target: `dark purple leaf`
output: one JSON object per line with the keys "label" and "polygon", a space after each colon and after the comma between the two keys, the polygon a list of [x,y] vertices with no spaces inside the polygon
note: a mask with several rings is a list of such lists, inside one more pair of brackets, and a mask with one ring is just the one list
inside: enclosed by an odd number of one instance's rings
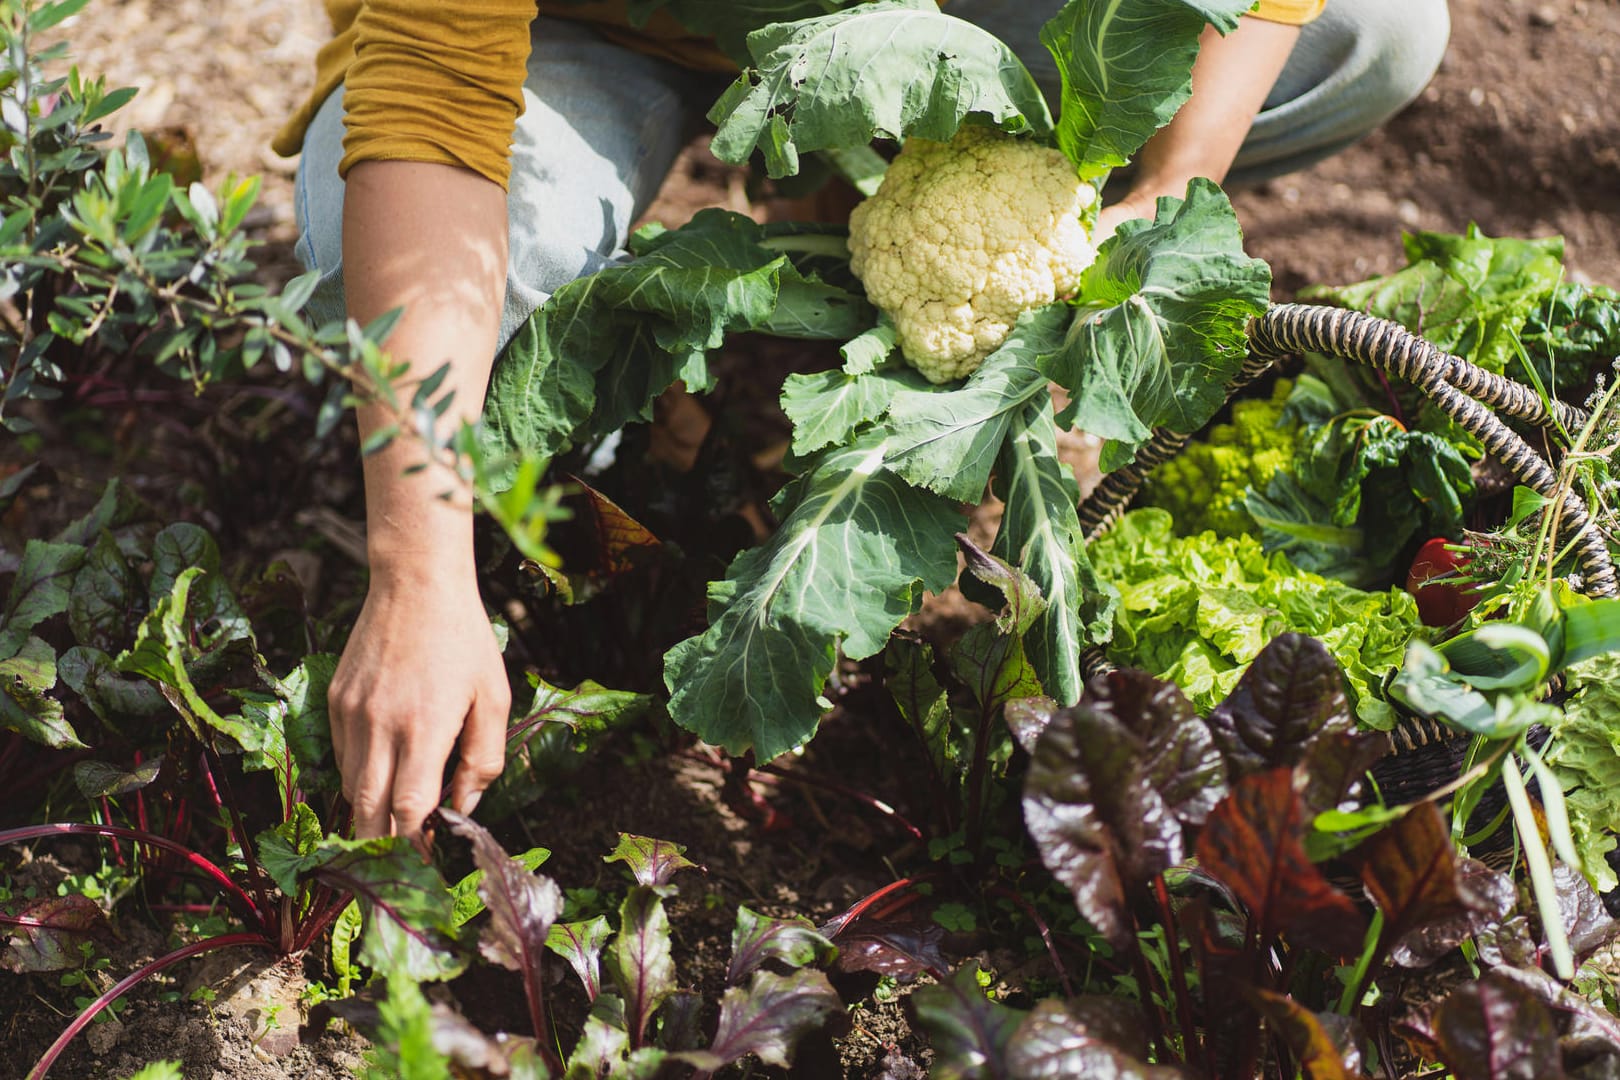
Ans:
{"label": "dark purple leaf", "polygon": [[1620,935],[1620,924],[1609,913],[1601,898],[1582,873],[1561,862],[1554,865],[1553,873],[1559,909],[1573,953],[1579,962]]}
{"label": "dark purple leaf", "polygon": [[605,916],[598,916],[590,920],[552,925],[545,946],[566,960],[581,980],[589,1001],[595,1002],[601,990],[600,965],[601,951],[612,931]]}
{"label": "dark purple leaf", "polygon": [[744,906],[739,906],[736,923],[732,936],[732,953],[726,976],[727,986],[738,986],[766,960],[774,960],[796,968],[809,965],[826,966],[837,956],[837,948],[805,919],[776,919],[758,914]]}
{"label": "dark purple leaf", "polygon": [[667,998],[658,1015],[658,1035],[657,1042],[660,1049],[673,1052],[699,1049],[704,1039],[703,1020],[704,1000],[702,994],[689,990],[677,990]]}
{"label": "dark purple leaf", "polygon": [[1435,1011],[1433,1028],[1441,1059],[1458,1077],[1470,1080],[1560,1080],[1565,1076],[1552,1015],[1536,994],[1502,973],[1492,970],[1475,982],[1457,989]]}
{"label": "dark purple leaf", "polygon": [[1358,846],[1349,857],[1359,872],[1364,887],[1385,916],[1384,941],[1398,941],[1423,925],[1469,914],[1469,900],[1459,892],[1456,855],[1445,823],[1434,804],[1424,803],[1413,807],[1405,815]]}
{"label": "dark purple leaf", "polygon": [[1531,930],[1532,919],[1529,915],[1519,914],[1479,933],[1476,938],[1481,963],[1487,966],[1520,968],[1533,967],[1538,963],[1539,950]]}
{"label": "dark purple leaf", "polygon": [[111,927],[99,905],[85,895],[71,894],[66,896],[28,900],[15,914],[0,914],[0,940],[9,937],[9,943],[0,956],[0,967],[15,973],[46,972],[80,967],[86,962],[80,947],[94,938],[111,937]]}
{"label": "dark purple leaf", "polygon": [[927,905],[914,902],[889,906],[874,906],[867,897],[821,926],[820,933],[838,949],[836,969],[843,972],[868,971],[907,982],[925,971],[941,978],[953,966],[943,951],[945,929],[932,918]]}
{"label": "dark purple leaf", "polygon": [[1511,879],[1476,860],[1462,859],[1457,862],[1456,889],[1465,909],[1449,915],[1429,920],[1413,928],[1395,943],[1390,953],[1390,960],[1401,967],[1420,968],[1434,963],[1466,939],[1483,933],[1501,923],[1511,912],[1518,897]]}
{"label": "dark purple leaf", "polygon": [[[1603,1062],[1620,1067],[1620,1020],[1606,1008],[1595,1004],[1538,966],[1512,968],[1504,967],[1494,969],[1494,974],[1518,984],[1549,1008],[1555,1028],[1559,1035],[1566,1069],[1572,1069],[1577,1060],[1591,1065]],[[1596,1074],[1609,1077],[1615,1073],[1604,1069]]]}
{"label": "dark purple leaf", "polygon": [[538,988],[542,962],[550,929],[563,908],[562,892],[550,878],[531,871],[513,859],[485,828],[457,811],[442,807],[437,813],[455,834],[470,842],[475,866],[484,872],[477,889],[491,917],[479,938],[480,952],[487,960],[524,975],[526,984]]}
{"label": "dark purple leaf", "polygon": [[603,858],[604,862],[622,861],[626,864],[640,885],[650,887],[662,887],[667,885],[677,871],[698,866],[684,857],[685,847],[668,841],[622,833],[613,852]]}
{"label": "dark purple leaf", "polygon": [[1026,655],[1021,638],[1001,634],[993,624],[980,624],[969,629],[950,651],[951,672],[964,684],[983,713],[991,714],[1009,701],[1042,694],[1042,686]]}
{"label": "dark purple leaf", "polygon": [[1210,714],[1208,723],[1233,780],[1270,768],[1296,764],[1306,757],[1318,736],[1353,731],[1356,723],[1344,690],[1344,678],[1337,662],[1320,642],[1299,633],[1285,633],[1272,640],[1258,655],[1231,694]]}
{"label": "dark purple leaf", "polygon": [[1021,1023],[1006,1048],[1006,1074],[1014,1080],[1070,1080],[1083,1077],[1087,1080],[1175,1080],[1189,1075],[1177,1068],[1145,1064],[1145,1046],[1135,1046],[1142,1034],[1115,1016],[1090,1006],[1084,1000],[1065,1002],[1054,998],[1041,1001]]}
{"label": "dark purple leaf", "polygon": [[842,1009],[842,1002],[821,971],[802,969],[783,975],[767,971],[756,972],[747,987],[734,986],[726,990],[722,1000],[720,1018],[715,1037],[707,1050],[681,1054],[681,1058],[694,1066],[711,1072],[751,1054],[768,1064],[788,1068],[795,1045],[805,1035],[821,1026],[827,1018]]}
{"label": "dark purple leaf", "polygon": [[73,580],[68,609],[69,622],[77,641],[82,645],[104,650],[118,650],[130,640],[147,610],[146,589],[111,533],[102,533],[86,554],[83,565]]}
{"label": "dark purple leaf", "polygon": [[1011,1080],[1006,1060],[1008,1047],[1026,1014],[987,999],[977,980],[977,967],[969,964],[941,985],[922,988],[909,997],[919,1025],[928,1036],[935,1053],[931,1074],[932,1080]]}
{"label": "dark purple leaf", "polygon": [[1127,895],[1145,888],[1147,880],[1185,858],[1183,824],[1201,823],[1224,789],[1224,771],[1207,730],[1176,687],[1138,672],[1119,672],[1091,683],[1080,706],[1056,711],[1034,747],[1023,800],[1026,826],[1049,870],[1073,892],[1079,912],[1118,950],[1132,948],[1133,932],[1126,911]]}
{"label": "dark purple leaf", "polygon": [[1349,1019],[1337,1014],[1316,1014],[1288,996],[1265,990],[1255,990],[1255,995],[1261,1011],[1270,1026],[1286,1044],[1296,1063],[1302,1080],[1355,1080],[1365,1075],[1361,1052]]}
{"label": "dark purple leaf", "polygon": [[1049,723],[1058,706],[1053,699],[1042,696],[1018,699],[1008,702],[1004,710],[1004,718],[1016,741],[1026,753],[1032,753],[1039,737]]}
{"label": "dark purple leaf", "polygon": [[675,987],[675,971],[672,957],[668,918],[661,894],[652,886],[631,887],[621,906],[619,932],[609,953],[611,974],[623,998],[627,1029],[632,1047],[644,1046],[647,1026],[654,1012]]}
{"label": "dark purple leaf", "polygon": [[1358,790],[1365,775],[1390,749],[1389,738],[1379,735],[1334,731],[1317,736],[1296,765],[1296,783],[1309,810],[1316,812],[1338,808]]}
{"label": "dark purple leaf", "polygon": [[1264,935],[1283,931],[1297,941],[1344,957],[1360,951],[1366,923],[1350,898],[1333,886],[1309,859],[1302,844],[1307,812],[1293,785],[1292,769],[1278,768],[1244,777],[1211,815],[1197,843],[1199,865],[1233,890]]}

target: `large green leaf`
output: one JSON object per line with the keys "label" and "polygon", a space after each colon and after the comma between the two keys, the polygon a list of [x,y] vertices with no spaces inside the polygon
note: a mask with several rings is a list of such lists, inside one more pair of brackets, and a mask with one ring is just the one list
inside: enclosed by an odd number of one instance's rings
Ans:
{"label": "large green leaf", "polygon": [[1073,160],[1082,176],[1091,179],[1127,163],[1149,136],[1166,124],[1191,94],[1191,71],[1198,52],[1199,36],[1207,23],[1227,34],[1237,26],[1239,15],[1253,6],[1252,0],[1072,0],[1042,28],[1041,39],[1055,58],[1063,86],[1057,133],[1059,146]]}
{"label": "large green leaf", "polygon": [[1047,605],[1023,637],[1025,651],[1047,693],[1065,706],[1078,700],[1083,683],[1078,656],[1087,643],[1105,641],[1112,633],[1113,605],[1117,597],[1097,579],[1084,550],[1077,513],[1078,487],[1070,468],[1057,458],[1055,425],[1050,404],[1044,397],[1030,401],[1011,417],[1007,437],[998,458],[996,493],[1006,504],[992,552],[1023,570],[1039,587]]}
{"label": "large green leaf", "polygon": [[1267,308],[1271,275],[1266,263],[1243,254],[1241,230],[1228,198],[1213,182],[1200,178],[1191,182],[1185,199],[1160,198],[1154,221],[1128,221],[1102,246],[1097,262],[1085,272],[1078,311],[1063,349],[1041,361],[1042,370],[1070,391],[1073,404],[1057,419],[1115,442],[1104,449],[1102,465],[1106,470],[1127,463],[1158,427],[1189,434],[1201,428],[1225,403],[1229,381],[1241,367],[1247,353],[1246,323]]}
{"label": "large green leaf", "polygon": [[827,446],[848,441],[858,429],[884,415],[900,390],[926,391],[929,383],[911,367],[891,367],[853,375],[838,369],[806,374],[792,374],[785,379],[781,399],[782,410],[794,424],[792,450],[797,455],[808,455]]}
{"label": "large green leaf", "polygon": [[954,580],[957,556],[951,537],[962,522],[953,503],[913,488],[885,468],[890,446],[872,435],[826,453],[777,497],[783,523],[767,545],[744,552],[732,563],[726,579],[710,586],[710,629],[679,644],[666,656],[665,679],[671,692],[670,715],[703,738],[738,753],[752,746],[761,761],[773,758],[810,738],[826,706],[821,694],[840,645],[851,658],[871,656],[883,646],[890,631],[920,604],[919,587],[936,592]]}
{"label": "large green leaf", "polygon": [[887,466],[910,482],[963,502],[977,502],[983,496],[996,457],[1014,415],[1022,411],[1026,403],[1047,392],[1048,380],[1037,366],[1038,359],[1060,349],[1070,313],[1066,306],[1053,304],[1022,316],[1008,338],[959,388],[899,392],[892,398],[886,430],[892,449]]}
{"label": "large green leaf", "polygon": [[877,0],[834,14],[766,27],[748,37],[753,62],[712,108],[708,118],[719,126],[710,148],[724,161],[744,163],[756,148],[762,153],[770,177],[796,174],[802,152],[867,145],[874,137],[948,140],[968,115],[980,115],[1008,132],[1049,132],[1051,118],[1037,85],[1017,57],[994,36],[972,24],[941,13],[933,0]]}
{"label": "large green leaf", "polygon": [[581,431],[606,433],[635,418],[651,419],[651,401],[678,377],[703,390],[710,384],[704,357],[732,331],[758,328],[774,313],[786,257],[759,245],[763,230],[743,215],[706,209],[677,231],[643,230],[632,245],[636,260],[575,280],[553,294],[520,330],[498,361],[485,410],[485,442],[500,455],[526,451],[549,456],[567,448]]}

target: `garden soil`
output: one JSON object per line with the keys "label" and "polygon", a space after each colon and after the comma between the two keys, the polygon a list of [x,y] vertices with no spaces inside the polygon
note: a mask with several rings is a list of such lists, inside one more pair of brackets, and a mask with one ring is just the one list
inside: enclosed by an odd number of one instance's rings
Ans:
{"label": "garden soil", "polygon": [[[1620,3],[1610,0],[1452,0],[1453,38],[1440,74],[1411,107],[1361,144],[1303,173],[1234,195],[1252,252],[1273,264],[1278,300],[1309,284],[1350,282],[1399,267],[1401,229],[1461,230],[1474,221],[1489,235],[1565,235],[1571,272],[1578,279],[1620,285]],[[695,751],[588,765],[501,836],[512,849],[540,843],[555,850],[548,869],[564,886],[617,888],[618,875],[599,861],[620,829],[680,841],[704,870],[686,874],[671,920],[684,983],[713,989],[725,965],[734,906],[825,919],[894,877],[893,867],[916,862],[916,844],[892,819],[835,794],[790,779],[752,785],[753,798],[726,798],[723,765]],[[265,276],[281,280],[293,273],[292,164],[268,151],[269,136],[308,89],[311,57],[326,32],[318,0],[97,0],[63,29],[84,72],[143,89],[120,122],[147,131],[170,162],[215,184],[231,173],[264,175],[263,197],[248,224],[261,240]],[[296,1042],[262,1024],[263,1014],[171,999],[200,977],[182,969],[175,983],[137,991],[118,1023],[81,1035],[53,1077],[112,1079],[161,1056],[182,1060],[188,1080],[343,1076],[358,1059],[359,1043],[336,1033]],[[835,1042],[813,1041],[802,1054],[800,1075],[908,1078],[926,1075],[929,1051],[909,1029],[901,1005],[867,1001]],[[828,777],[920,814],[924,805],[890,766],[858,672],[849,680],[850,698],[796,769]],[[21,1073],[63,1025],[63,992],[37,979],[0,977],[0,1074]],[[305,483],[299,523],[328,537],[320,563],[299,576],[324,581],[327,603],[340,603],[355,574],[343,537],[357,514],[353,476]],[[743,174],[713,161],[699,140],[683,154],[649,216],[674,226],[705,204],[750,211]],[[505,1019],[516,990],[497,971],[455,989],[484,1022]],[[161,948],[163,932],[146,917],[126,916],[112,970],[126,972]],[[254,521],[234,521],[231,508],[205,507],[200,516],[229,545],[233,537],[271,554],[275,541]],[[51,877],[51,859],[74,858],[58,850],[26,872]],[[294,985],[306,973],[297,969],[270,974]],[[233,981],[263,987],[268,975],[257,972]],[[997,970],[1013,970],[1021,958],[996,956]],[[56,460],[55,473],[68,476],[76,463]],[[108,465],[86,459],[85,472],[104,473]],[[972,939],[951,943],[970,954]]]}

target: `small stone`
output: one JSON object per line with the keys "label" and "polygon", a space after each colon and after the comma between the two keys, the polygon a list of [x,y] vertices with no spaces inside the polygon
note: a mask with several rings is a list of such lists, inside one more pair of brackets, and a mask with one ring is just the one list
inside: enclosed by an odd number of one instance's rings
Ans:
{"label": "small stone", "polygon": [[1409,199],[1402,199],[1397,205],[1397,216],[1404,225],[1416,227],[1419,223],[1421,218],[1421,211],[1417,204]]}
{"label": "small stone", "polygon": [[1550,28],[1556,25],[1559,19],[1559,13],[1556,8],[1546,5],[1534,9],[1529,16],[1529,22],[1531,26],[1541,28]]}
{"label": "small stone", "polygon": [[100,1023],[93,1023],[85,1033],[86,1041],[96,1055],[104,1055],[110,1052],[122,1038],[126,1026],[119,1020],[113,1019]]}
{"label": "small stone", "polygon": [[1468,99],[1471,105],[1478,107],[1483,105],[1486,99],[1485,92],[1482,88],[1474,87],[1468,92]]}

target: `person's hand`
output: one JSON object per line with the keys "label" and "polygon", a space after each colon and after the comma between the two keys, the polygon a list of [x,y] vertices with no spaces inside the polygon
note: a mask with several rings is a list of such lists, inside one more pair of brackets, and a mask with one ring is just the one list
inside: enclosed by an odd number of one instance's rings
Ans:
{"label": "person's hand", "polygon": [[1102,242],[1111,237],[1121,223],[1127,220],[1142,218],[1153,219],[1156,199],[1151,195],[1137,191],[1133,191],[1122,199],[1103,208],[1099,213],[1097,224],[1092,237],[1093,244],[1100,246]]}
{"label": "person's hand", "polygon": [[420,845],[423,819],[439,805],[445,766],[453,747],[460,743],[460,760],[450,787],[450,805],[469,814],[483,790],[501,774],[511,689],[472,573],[402,574],[374,568],[369,591],[330,686],[328,698],[335,757],[343,778],[343,792],[354,810],[354,834],[360,838],[402,833]]}

